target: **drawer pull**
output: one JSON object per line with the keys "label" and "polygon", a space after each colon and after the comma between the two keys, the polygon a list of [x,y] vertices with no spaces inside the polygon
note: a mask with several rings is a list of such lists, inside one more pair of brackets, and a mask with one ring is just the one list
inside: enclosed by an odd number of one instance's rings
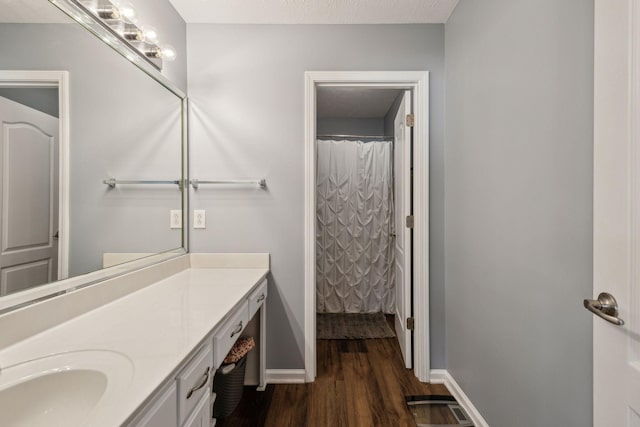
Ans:
{"label": "drawer pull", "polygon": [[231,334],[230,337],[232,338],[237,334],[238,334],[242,331],[243,327],[243,322],[241,321],[236,328]]}
{"label": "drawer pull", "polygon": [[201,383],[195,386],[191,389],[189,391],[186,396],[187,400],[188,399],[192,396],[194,392],[202,388],[208,383],[209,379],[210,367],[208,367],[203,375]]}
{"label": "drawer pull", "polygon": [[266,297],[264,293],[257,299],[257,301],[255,302],[259,303],[265,300]]}

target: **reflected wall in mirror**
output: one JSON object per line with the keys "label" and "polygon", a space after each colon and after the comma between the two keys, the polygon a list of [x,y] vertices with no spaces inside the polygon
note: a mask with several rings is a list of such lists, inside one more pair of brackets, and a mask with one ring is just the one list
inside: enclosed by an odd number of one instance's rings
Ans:
{"label": "reflected wall in mirror", "polygon": [[[174,184],[148,185],[118,185],[112,188],[104,183],[105,179],[183,181],[183,100],[180,94],[170,91],[45,0],[0,1],[0,133],[1,151],[0,186],[2,206],[0,220],[0,295],[12,295],[46,282],[85,274],[103,268],[106,254],[118,254],[106,264],[183,247],[183,230],[170,228],[170,211],[183,209],[182,187]],[[62,71],[66,73],[68,85],[64,90],[52,84],[33,84],[25,72],[25,82],[16,82],[16,73],[22,70],[45,72]],[[60,123],[68,123],[68,140],[60,141]],[[67,100],[69,109],[60,108]],[[13,78],[2,78],[3,72]]]}

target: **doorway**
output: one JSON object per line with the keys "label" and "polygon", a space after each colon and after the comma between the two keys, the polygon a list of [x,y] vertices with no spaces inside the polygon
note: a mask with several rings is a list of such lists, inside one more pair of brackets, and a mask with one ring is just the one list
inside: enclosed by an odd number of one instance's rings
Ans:
{"label": "doorway", "polygon": [[68,118],[67,71],[0,71],[0,207],[0,295],[7,295],[67,277],[68,265]]}
{"label": "doorway", "polygon": [[[414,373],[420,381],[427,382],[429,377],[428,288],[428,72],[306,72],[305,113],[306,157],[305,170],[305,381],[310,382],[316,378],[316,308],[325,306],[326,301],[317,300],[325,297],[323,291],[317,294],[316,257],[318,249],[316,236],[323,231],[318,225],[317,209],[319,177],[324,164],[326,145],[332,145],[343,151],[340,157],[344,160],[346,152],[353,151],[355,158],[366,156],[364,152],[379,151],[383,160],[386,152],[392,161],[389,165],[392,172],[391,180],[378,182],[392,195],[391,225],[387,229],[389,239],[384,239],[382,252],[387,251],[394,254],[384,262],[381,271],[386,275],[387,288],[382,287],[375,299],[363,302],[362,293],[352,293],[350,302],[335,300],[329,301],[329,311],[364,312],[381,311],[393,314],[396,331],[407,369],[414,366]],[[326,106],[318,104],[329,95],[340,104],[353,102],[355,95],[379,98],[386,96],[391,99],[390,105],[381,104],[388,124],[359,121],[342,120],[338,117],[326,117]],[[404,171],[409,185],[397,186],[402,181]],[[407,145],[395,143],[396,136],[407,141]],[[411,110],[414,123],[407,123],[407,114]],[[395,286],[398,276],[405,286]],[[366,102],[368,110],[375,105]],[[412,171],[411,158],[415,164]]]}

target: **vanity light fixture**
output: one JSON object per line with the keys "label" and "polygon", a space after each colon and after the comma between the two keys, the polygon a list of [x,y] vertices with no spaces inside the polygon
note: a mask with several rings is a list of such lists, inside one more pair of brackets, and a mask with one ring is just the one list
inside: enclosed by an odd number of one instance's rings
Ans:
{"label": "vanity light fixture", "polygon": [[96,13],[100,18],[105,19],[120,19],[121,15],[119,9],[115,6],[111,4],[106,5],[101,5],[96,9]]}
{"label": "vanity light fixture", "polygon": [[76,5],[98,18],[98,22],[110,32],[134,48],[137,53],[160,71],[163,67],[163,61],[173,61],[176,57],[176,51],[171,45],[159,43],[157,31],[152,26],[139,25],[136,11],[131,3],[114,0],[71,0]]}
{"label": "vanity light fixture", "polygon": [[143,30],[136,25],[130,24],[125,23],[122,33],[125,39],[133,41],[138,42],[144,41],[144,34]]}
{"label": "vanity light fixture", "polygon": [[149,45],[149,43],[145,51],[146,55],[152,58],[158,58],[165,59],[168,61],[174,60],[176,57],[176,53],[174,48],[170,45],[165,44],[159,45]]}

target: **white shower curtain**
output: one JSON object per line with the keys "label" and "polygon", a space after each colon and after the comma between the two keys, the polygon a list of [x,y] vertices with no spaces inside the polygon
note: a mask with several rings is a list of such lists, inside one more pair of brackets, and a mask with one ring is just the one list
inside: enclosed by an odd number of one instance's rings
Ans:
{"label": "white shower curtain", "polygon": [[359,141],[337,141],[317,140],[317,219],[316,250],[316,275],[317,313],[369,313],[380,312],[393,313],[395,305],[394,274],[394,242],[391,236],[393,227],[393,216],[392,143],[388,141],[365,142]]}

